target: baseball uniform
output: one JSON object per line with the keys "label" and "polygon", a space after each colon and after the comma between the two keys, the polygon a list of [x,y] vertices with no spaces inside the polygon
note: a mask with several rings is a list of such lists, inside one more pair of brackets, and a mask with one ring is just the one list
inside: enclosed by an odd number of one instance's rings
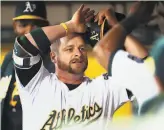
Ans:
{"label": "baseball uniform", "polygon": [[129,54],[129,53],[122,50],[118,50],[111,56],[109,68],[110,75],[114,78],[116,82],[118,82],[122,85],[126,87],[131,90],[136,97],[138,101],[139,105],[140,105],[146,100],[154,96],[158,93],[158,88],[153,76],[153,74],[149,69],[149,68],[146,63],[146,61],[150,58],[148,57],[147,59],[143,60]]}
{"label": "baseball uniform", "polygon": [[[43,65],[42,60],[37,52],[37,49],[35,48],[34,55],[28,53],[34,49],[32,46],[28,51],[27,44],[22,44],[20,39],[16,40],[13,56],[14,62],[16,69],[16,79],[19,87],[19,91],[22,104],[23,112],[23,126],[24,130],[53,130],[61,128],[67,128],[72,126],[81,125],[83,126],[88,125],[94,122],[103,126],[112,118],[114,111],[118,109],[121,105],[129,100],[126,89],[124,87],[120,86],[114,82],[112,82],[112,78],[105,74],[98,77],[92,80],[86,77],[85,76],[82,83],[78,85],[76,89],[69,90],[66,84],[59,80],[56,74],[49,73]],[[37,39],[41,42],[46,39],[45,34],[41,34],[43,35]],[[22,56],[18,56],[19,50],[26,52],[26,55]],[[24,75],[28,75],[26,79],[22,79],[20,75],[21,71]],[[31,62],[25,62],[29,57]],[[40,48],[45,49],[44,47],[40,44]],[[25,42],[29,42],[27,38]],[[32,67],[26,67],[30,65]],[[27,47],[22,47],[24,45]],[[20,55],[23,53],[22,51]],[[29,81],[25,80],[29,79]]]}

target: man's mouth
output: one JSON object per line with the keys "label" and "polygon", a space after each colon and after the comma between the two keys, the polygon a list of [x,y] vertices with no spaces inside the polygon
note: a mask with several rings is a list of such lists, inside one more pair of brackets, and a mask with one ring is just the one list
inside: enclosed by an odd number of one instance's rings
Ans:
{"label": "man's mouth", "polygon": [[82,63],[84,61],[82,60],[74,60],[76,61],[72,61],[72,63]]}

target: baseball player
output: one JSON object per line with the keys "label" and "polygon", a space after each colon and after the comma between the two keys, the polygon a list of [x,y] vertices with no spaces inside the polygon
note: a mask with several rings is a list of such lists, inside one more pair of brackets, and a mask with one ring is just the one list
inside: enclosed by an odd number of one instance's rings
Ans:
{"label": "baseball player", "polygon": [[[7,80],[5,84],[1,84],[0,88],[1,94],[0,92],[0,96],[2,99],[2,104],[1,102],[2,108],[2,130],[22,130],[22,109],[17,87],[16,82],[14,70],[14,68],[12,56],[12,51],[10,51],[6,56],[2,64],[1,69],[1,82],[3,82],[3,78]],[[23,2],[17,2],[15,14],[15,16],[13,19],[13,25],[15,32],[18,36],[23,35],[27,33],[36,28],[45,26],[49,25],[49,21],[48,23],[47,18],[45,3],[43,2],[21,1]],[[48,70],[52,72],[54,68],[52,70],[52,64],[48,54],[44,57],[44,64]],[[23,75],[23,79],[24,77],[28,75]]]}
{"label": "baseball player", "polygon": [[135,118],[133,118],[133,123],[131,124],[127,127],[121,128],[123,127],[113,127],[118,129],[117,130],[155,130],[153,129],[163,130],[163,126],[164,108],[164,86],[164,59],[163,61],[164,53],[164,36],[161,36],[160,38],[155,41],[153,46],[151,50],[150,49],[150,54],[149,65],[151,65],[150,69],[152,69],[156,81],[158,85],[158,89],[160,89],[160,93],[154,97],[145,102],[141,108],[141,114],[142,116]]}
{"label": "baseball player", "polygon": [[[106,8],[108,9],[103,9],[99,11],[95,18],[90,21],[87,25],[88,26],[87,31],[85,34],[85,39],[86,43],[87,43],[93,47],[94,47],[97,42],[104,37],[105,33],[113,27],[116,22],[118,22],[124,19],[125,17],[125,15],[121,13],[116,12],[112,12],[114,14],[111,14],[111,11],[113,11],[109,9],[111,8]],[[145,57],[145,54],[147,57],[147,52],[146,50],[136,38],[132,36],[128,36],[126,39],[125,44],[126,45],[120,48],[127,51],[132,55],[132,54],[138,57]],[[133,114],[137,114],[138,116],[138,103],[135,96],[129,89],[127,89],[128,95],[132,102],[128,102],[129,105],[129,103],[132,105],[131,108]],[[110,17],[113,19],[108,19],[108,17]]]}
{"label": "baseball player", "polygon": [[[87,52],[82,34],[86,31],[85,23],[94,17],[94,11],[87,8],[82,5],[75,13],[70,21],[68,21],[59,25],[44,27],[31,32],[21,37],[16,38],[13,53],[14,64],[16,69],[16,77],[19,88],[21,101],[22,101],[23,113],[23,130],[53,130],[62,128],[68,128],[72,126],[81,125],[86,126],[95,122],[97,124],[105,126],[108,121],[112,119],[113,112],[129,100],[126,89],[112,82],[112,79],[106,74],[100,76],[92,80],[84,76],[84,72],[87,67]],[[45,68],[40,57],[40,52],[44,53],[51,47],[51,58],[55,66],[55,74],[50,74]],[[24,80],[22,75],[28,75]],[[54,41],[56,42],[51,45]]]}
{"label": "baseball player", "polygon": [[[111,30],[107,32],[105,36],[99,42],[94,48],[95,54],[100,64],[109,71],[109,74],[118,82],[132,91],[133,93],[137,98],[138,102],[140,106],[144,101],[157,94],[158,93],[158,89],[154,79],[153,75],[149,70],[147,67],[147,62],[149,59],[149,57],[143,57],[146,53],[145,54],[143,50],[139,58],[135,56],[131,55],[127,52],[119,49],[123,46],[126,37],[126,41],[128,39],[127,38],[132,41],[132,39],[129,39],[129,33],[140,24],[147,22],[151,15],[155,5],[156,5],[156,2],[138,2],[138,6],[134,12],[125,19],[119,23],[116,20],[116,23]],[[139,47],[136,48],[136,47],[132,50],[138,50],[135,52],[138,52],[143,49]],[[108,19],[113,20],[113,19],[112,15],[108,15]]]}

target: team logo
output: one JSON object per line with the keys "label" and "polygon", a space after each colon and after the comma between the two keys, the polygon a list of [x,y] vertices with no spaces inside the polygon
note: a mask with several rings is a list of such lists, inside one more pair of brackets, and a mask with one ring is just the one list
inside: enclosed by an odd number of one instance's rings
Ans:
{"label": "team logo", "polygon": [[96,34],[96,31],[92,31],[91,34],[91,35],[90,39],[93,40],[99,41],[99,37],[97,36],[99,36],[97,32]]}
{"label": "team logo", "polygon": [[36,9],[36,5],[34,4],[30,4],[30,2],[26,2],[26,7],[24,11],[22,12],[32,12]]}
{"label": "team logo", "polygon": [[85,125],[87,125],[91,123],[92,122],[96,121],[101,115],[103,110],[102,107],[101,107],[96,103],[92,106],[83,106],[79,114],[76,114],[76,112],[74,108],[71,108],[67,111],[64,109],[59,112],[55,111],[55,110],[51,112],[51,113],[47,121],[44,125],[41,130],[53,130],[60,129],[64,127],[67,127],[78,124],[81,124],[85,122]]}
{"label": "team logo", "polygon": [[103,74],[104,79],[107,80],[109,79],[109,77],[108,73],[104,73],[106,74]]}

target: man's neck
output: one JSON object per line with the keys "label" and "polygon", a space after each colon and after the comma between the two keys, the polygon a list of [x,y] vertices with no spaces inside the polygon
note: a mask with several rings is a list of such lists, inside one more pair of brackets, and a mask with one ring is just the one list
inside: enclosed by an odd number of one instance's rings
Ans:
{"label": "man's neck", "polygon": [[80,74],[73,74],[65,71],[59,70],[57,70],[56,73],[57,76],[59,80],[60,80],[65,83],[70,84],[79,84],[83,82],[84,78],[84,73]]}

